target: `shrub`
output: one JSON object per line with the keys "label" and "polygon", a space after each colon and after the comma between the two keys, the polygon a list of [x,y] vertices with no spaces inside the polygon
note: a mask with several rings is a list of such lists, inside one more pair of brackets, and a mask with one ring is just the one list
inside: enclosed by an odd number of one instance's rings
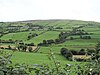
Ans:
{"label": "shrub", "polygon": [[86,50],[88,55],[91,55],[92,53],[96,53],[96,50],[92,49],[88,49]]}
{"label": "shrub", "polygon": [[83,39],[91,39],[91,36],[84,36],[80,35],[80,38]]}
{"label": "shrub", "polygon": [[70,50],[73,55],[78,55],[78,51],[74,50]]}
{"label": "shrub", "polygon": [[8,45],[8,49],[12,49],[10,45]]}
{"label": "shrub", "polygon": [[70,40],[73,40],[75,38],[71,37],[70,36]]}
{"label": "shrub", "polygon": [[70,52],[69,50],[65,48],[61,48],[60,52],[66,59],[71,60],[72,56],[71,50]]}
{"label": "shrub", "polygon": [[99,54],[100,48],[100,41],[98,41],[96,45],[96,49],[95,47],[96,51],[96,54]]}
{"label": "shrub", "polygon": [[63,48],[61,48],[60,52],[63,56],[66,55],[66,54],[68,50],[69,49]]}
{"label": "shrub", "polygon": [[30,45],[28,48],[29,52],[32,52],[32,47]]}
{"label": "shrub", "polygon": [[85,55],[86,53],[84,49],[81,49],[78,53],[78,55]]}

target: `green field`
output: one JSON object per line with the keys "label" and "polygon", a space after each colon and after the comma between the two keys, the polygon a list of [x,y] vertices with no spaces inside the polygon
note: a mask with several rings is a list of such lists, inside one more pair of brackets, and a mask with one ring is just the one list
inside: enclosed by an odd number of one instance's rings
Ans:
{"label": "green field", "polygon": [[41,35],[38,36],[31,39],[32,40],[26,41],[29,42],[34,42],[37,46],[37,44],[42,42],[44,40],[54,39],[58,38],[58,34],[61,32],[53,31],[47,31]]}
{"label": "green field", "polygon": [[[14,40],[22,40],[26,41],[28,36],[30,32],[31,31],[26,31],[28,32],[24,32],[12,33],[7,34],[0,38],[0,39],[5,40],[13,39]],[[30,33],[35,33],[40,34],[42,32],[40,31],[33,31]]]}
{"label": "green field", "polygon": [[[48,59],[48,55],[50,54],[50,49],[52,49],[52,51],[54,54],[56,58],[55,59],[59,61],[60,61],[61,65],[66,66],[64,65],[68,63],[72,64],[76,64],[76,63],[80,64],[80,62],[69,61],[60,54],[60,49],[63,48],[63,47],[68,49],[69,50],[77,50],[84,49],[86,50],[87,48],[91,49],[95,49],[95,46],[98,41],[100,41],[100,23],[94,22],[83,21],[75,20],[54,20],[48,21],[50,20],[45,20],[41,21],[42,20],[38,21],[32,21],[33,26],[35,25],[44,26],[44,29],[38,30],[27,31],[19,32],[15,32],[4,34],[4,35],[0,37],[1,40],[10,40],[8,39],[17,40],[23,40],[25,44],[26,43],[33,43],[37,46],[38,44],[43,42],[43,40],[48,40],[52,39],[54,40],[59,38],[59,34],[62,32],[67,32],[72,30],[73,28],[81,26],[85,26],[79,29],[82,29],[89,33],[89,36],[91,36],[91,39],[80,39],[80,35],[73,35],[67,38],[73,37],[75,39],[71,40],[66,40],[65,42],[58,44],[53,43],[53,44],[46,46],[40,46],[40,48],[36,53],[32,52],[33,53],[27,52],[21,52],[17,51],[13,52],[10,50],[5,50],[5,51],[13,54],[12,58],[11,59],[13,63],[14,64],[19,63],[23,64],[23,63],[31,65],[34,64],[43,64],[45,63],[51,65],[52,63],[53,62]],[[15,22],[13,23],[11,23],[11,25],[16,26],[19,24],[19,26],[23,26],[28,24],[27,23]],[[35,37],[33,37],[29,40],[27,40],[28,36],[31,33],[35,33],[39,35]],[[16,44],[10,44],[4,43],[0,43],[0,46],[7,45],[5,46],[11,45],[15,45],[16,47]],[[9,23],[4,23],[4,28],[5,27],[9,26]],[[1,30],[2,32],[6,31],[6,28],[2,29]],[[56,29],[56,27],[61,27],[61,29]],[[53,30],[49,30],[49,27],[53,28],[51,29]],[[0,25],[2,28],[3,26],[1,23]],[[82,62],[84,66],[84,64],[86,62]],[[89,23],[93,25],[91,25],[87,24]],[[46,27],[46,31],[45,29]],[[86,36],[85,34],[84,36]]]}

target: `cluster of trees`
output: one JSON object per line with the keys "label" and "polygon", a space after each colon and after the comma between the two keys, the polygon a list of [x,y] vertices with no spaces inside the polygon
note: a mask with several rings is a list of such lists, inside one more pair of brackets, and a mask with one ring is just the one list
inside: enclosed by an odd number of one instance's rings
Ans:
{"label": "cluster of trees", "polygon": [[74,28],[72,29],[74,30],[70,31],[71,35],[88,35],[89,33],[82,29],[78,29]]}
{"label": "cluster of trees", "polygon": [[0,34],[0,37],[4,36],[2,35],[4,34]]}
{"label": "cluster of trees", "polygon": [[30,44],[25,43],[21,42],[23,43],[19,43],[17,47],[19,51],[24,51],[25,53],[27,49],[29,52],[32,52],[33,49],[32,46],[35,46],[34,43],[28,43]]}
{"label": "cluster of trees", "polygon": [[72,60],[72,56],[73,56],[72,52],[66,48],[61,48],[60,52],[62,56],[63,55],[66,59],[71,60]]}
{"label": "cluster of trees", "polygon": [[5,40],[1,40],[0,38],[0,43],[8,43],[13,44],[17,43],[17,44],[30,46],[34,46],[34,43],[24,43],[23,40],[11,40],[13,39]]}
{"label": "cluster of trees", "polygon": [[76,50],[70,50],[73,55],[85,55],[86,53],[87,52],[83,49],[79,50],[80,51]]}
{"label": "cluster of trees", "polygon": [[57,44],[65,42],[67,37],[69,36],[64,32],[62,32],[60,33],[58,38],[53,40],[54,39],[47,40],[43,40],[43,42],[38,44],[40,46],[47,46],[53,44]]}
{"label": "cluster of trees", "polygon": [[57,44],[65,42],[65,39],[60,39],[62,38],[58,39],[53,39],[55,40],[51,39],[47,40],[43,40],[42,43],[39,43],[38,46],[47,46],[53,44]]}
{"label": "cluster of trees", "polygon": [[17,44],[22,45],[33,46],[35,46],[34,43],[26,43],[20,42]]}
{"label": "cluster of trees", "polygon": [[0,43],[11,43],[11,44],[15,43],[15,41],[11,39],[7,40],[1,40],[0,38]]}
{"label": "cluster of trees", "polygon": [[0,37],[2,37],[4,35],[8,34],[10,32],[6,31],[2,31],[1,29],[0,33]]}
{"label": "cluster of trees", "polygon": [[[75,55],[90,55],[92,60],[96,60],[94,59],[98,60],[100,57],[100,53],[99,55],[100,49],[100,43],[99,41],[96,45],[95,49],[86,49],[88,50],[82,49],[78,51],[79,50],[69,50],[66,48],[61,48],[60,52],[61,54],[62,55],[69,60],[72,60],[72,56]],[[80,58],[76,60],[79,61],[83,61],[83,59],[81,60]]]}
{"label": "cluster of trees", "polygon": [[[58,43],[62,43],[66,41],[69,36],[76,35],[80,35],[81,37],[79,38],[84,39],[91,39],[91,37],[89,36],[81,36],[84,35],[88,35],[89,33],[83,30],[78,29],[83,27],[82,25],[81,27],[73,28],[73,30],[68,32],[62,32],[59,34],[59,38],[57,39]],[[70,40],[73,40],[75,38],[71,37],[70,36]]]}
{"label": "cluster of trees", "polygon": [[30,27],[27,29],[31,30],[29,29],[33,30],[38,29],[39,30],[40,29],[44,29],[44,26],[35,24],[29,23],[27,23],[26,26]]}
{"label": "cluster of trees", "polygon": [[14,44],[18,42],[23,42],[23,40],[11,40],[13,39],[5,40],[1,40],[0,38],[0,43],[7,43]]}
{"label": "cluster of trees", "polygon": [[100,41],[98,41],[95,47],[96,51],[96,54],[99,54],[100,50]]}
{"label": "cluster of trees", "polygon": [[8,33],[12,33],[21,32],[27,31],[29,27],[25,25],[24,26],[19,24],[18,25],[14,25],[10,24],[6,27],[6,31],[8,31]]}
{"label": "cluster of trees", "polygon": [[61,27],[57,27],[54,29],[64,29]]}
{"label": "cluster of trees", "polygon": [[38,36],[38,34],[34,33],[33,34],[31,33],[30,32],[27,38],[27,40],[29,40],[34,37]]}
{"label": "cluster of trees", "polygon": [[87,35],[89,36],[84,36],[80,35],[80,39],[91,39],[91,36]]}
{"label": "cluster of trees", "polygon": [[20,42],[16,44],[19,46],[15,47],[17,46],[12,46],[8,45],[8,47],[5,47],[1,46],[0,48],[3,49],[9,49],[15,51],[17,50],[26,52],[28,50],[30,52],[34,51],[33,50],[32,46],[35,46],[34,43],[26,43]]}
{"label": "cluster of trees", "polygon": [[29,52],[33,52],[31,51],[33,50],[31,46],[23,45],[18,45],[17,47],[19,51],[27,52],[25,51],[28,50]]}
{"label": "cluster of trees", "polygon": [[[4,32],[2,31],[0,31],[0,36],[1,38],[4,34]],[[0,26],[0,28],[1,28],[1,27]]]}
{"label": "cluster of trees", "polygon": [[53,31],[54,30],[54,26],[48,26],[48,31]]}
{"label": "cluster of trees", "polygon": [[33,50],[32,46],[23,45],[19,45],[16,47],[17,46],[12,46],[8,45],[8,47],[0,47],[0,49],[7,49],[10,50],[15,51],[19,50],[17,51],[28,52],[26,51],[30,52],[33,52]]}
{"label": "cluster of trees", "polygon": [[96,50],[94,49],[88,49],[84,50],[86,49],[80,49],[82,50],[77,51],[79,50],[69,50],[71,51],[73,55],[86,55],[84,54],[91,55],[92,53],[96,53]]}
{"label": "cluster of trees", "polygon": [[59,35],[59,39],[61,43],[65,42],[67,37],[69,37],[71,35],[66,32],[61,32]]}
{"label": "cluster of trees", "polygon": [[27,46],[25,45],[18,45],[17,47],[19,51],[23,51],[26,52],[27,48]]}
{"label": "cluster of trees", "polygon": [[43,40],[43,42],[38,44],[38,46],[47,46],[52,44],[56,42],[55,41],[51,39],[49,40]]}
{"label": "cluster of trees", "polygon": [[[58,38],[54,40],[50,39],[51,40],[43,40],[43,42],[38,44],[40,46],[45,46],[55,43],[53,44],[57,44],[65,42],[69,36],[76,35],[80,35],[80,38],[83,39],[91,39],[91,36],[85,36],[86,35],[84,34],[89,34],[83,30],[79,30],[73,29],[72,31],[68,32],[62,32],[60,33]],[[70,40],[73,40],[75,38],[71,37],[70,36]],[[83,36],[81,35],[85,35]]]}
{"label": "cluster of trees", "polygon": [[34,25],[31,23],[27,23],[27,24],[23,26],[24,25],[17,24],[19,25],[15,25],[9,24],[9,25],[4,27],[4,29],[1,25],[0,28],[3,30],[0,30],[0,36],[1,38],[4,34],[13,33],[20,32],[29,31],[31,28],[31,30],[38,29],[43,29],[44,27],[40,25]]}

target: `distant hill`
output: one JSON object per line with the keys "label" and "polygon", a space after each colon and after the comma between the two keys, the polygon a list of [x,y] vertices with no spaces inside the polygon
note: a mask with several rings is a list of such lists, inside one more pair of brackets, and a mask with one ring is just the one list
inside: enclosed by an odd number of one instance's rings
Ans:
{"label": "distant hill", "polygon": [[50,26],[61,26],[72,25],[76,26],[74,25],[82,25],[91,24],[100,25],[100,23],[99,22],[89,21],[75,20],[61,19],[51,19],[49,20],[29,20],[23,21],[9,22],[0,22],[0,26],[13,26],[11,25],[15,26],[20,25],[18,26],[22,25],[21,26],[28,24],[26,23],[32,23],[33,25],[37,25]]}

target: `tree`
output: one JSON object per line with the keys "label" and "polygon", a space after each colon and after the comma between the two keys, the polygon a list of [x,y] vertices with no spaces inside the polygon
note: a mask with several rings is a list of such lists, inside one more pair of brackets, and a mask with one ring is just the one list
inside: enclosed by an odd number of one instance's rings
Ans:
{"label": "tree", "polygon": [[31,35],[28,35],[27,41],[28,40],[30,40],[31,39]]}
{"label": "tree", "polygon": [[8,49],[12,49],[10,45],[8,45]]}
{"label": "tree", "polygon": [[47,44],[47,41],[45,40],[43,40],[43,44]]}
{"label": "tree", "polygon": [[28,23],[25,25],[28,25],[30,28],[34,25],[32,23]]}
{"label": "tree", "polygon": [[50,31],[54,29],[53,26],[49,26],[48,30]]}
{"label": "tree", "polygon": [[70,40],[73,40],[75,38],[71,37],[70,36]]}
{"label": "tree", "polygon": [[61,48],[60,52],[63,56],[66,55],[66,54],[68,50],[69,49],[63,48]]}
{"label": "tree", "polygon": [[28,49],[30,53],[31,51],[32,53],[32,47],[30,45]]}
{"label": "tree", "polygon": [[66,59],[71,60],[72,56],[71,50],[70,52],[67,48],[61,48],[60,52]]}
{"label": "tree", "polygon": [[86,53],[84,49],[81,49],[78,54],[81,55],[85,55]]}
{"label": "tree", "polygon": [[47,40],[47,43],[50,44],[54,43],[54,40],[50,39],[52,40]]}
{"label": "tree", "polygon": [[60,41],[59,39],[55,39],[55,43],[57,44],[61,42]]}
{"label": "tree", "polygon": [[96,51],[96,54],[99,54],[100,48],[100,41],[98,41],[96,45],[96,49],[95,47]]}
{"label": "tree", "polygon": [[92,53],[96,53],[96,50],[94,49],[87,49],[86,51],[88,55],[91,55]]}
{"label": "tree", "polygon": [[72,56],[73,56],[71,52],[72,51],[67,51],[65,57],[66,58],[69,60],[72,60]]}
{"label": "tree", "polygon": [[73,55],[78,55],[78,51],[74,50],[70,50]]}
{"label": "tree", "polygon": [[23,45],[22,49],[25,53],[26,52],[27,46],[25,45]]}
{"label": "tree", "polygon": [[83,39],[91,39],[91,36],[84,36],[80,35],[80,38]]}

